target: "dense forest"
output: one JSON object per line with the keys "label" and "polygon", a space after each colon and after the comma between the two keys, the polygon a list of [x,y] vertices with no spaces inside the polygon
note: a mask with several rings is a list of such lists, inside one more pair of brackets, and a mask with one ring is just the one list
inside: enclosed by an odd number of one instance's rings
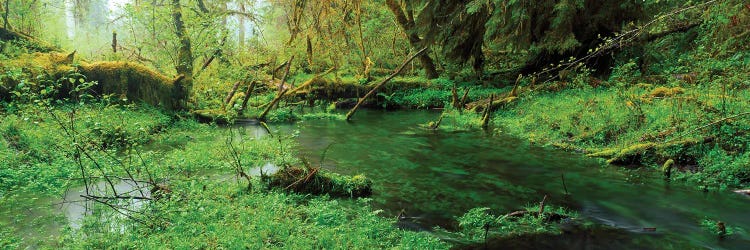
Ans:
{"label": "dense forest", "polygon": [[0,248],[147,249],[382,249],[742,249],[750,246],[750,49],[750,3],[742,0],[637,0],[615,1],[587,0],[122,0],[0,0]]}

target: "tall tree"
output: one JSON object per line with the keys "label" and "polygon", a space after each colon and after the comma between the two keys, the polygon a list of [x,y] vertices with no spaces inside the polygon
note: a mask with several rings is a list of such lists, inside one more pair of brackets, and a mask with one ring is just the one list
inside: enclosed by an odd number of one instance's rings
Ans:
{"label": "tall tree", "polygon": [[10,28],[10,24],[8,18],[10,11],[10,5],[9,7],[10,0],[5,0],[4,3],[4,14],[3,12],[4,27],[5,29],[9,29]]}
{"label": "tall tree", "polygon": [[[415,51],[419,50],[423,47],[429,46],[429,42],[419,36],[418,28],[414,18],[414,11],[411,1],[405,1],[404,7],[398,0],[386,0],[386,5],[394,15],[397,22],[406,36],[410,44]],[[439,77],[435,64],[428,51],[419,55],[417,59],[419,60],[425,71],[427,78],[431,79]]]}
{"label": "tall tree", "polygon": [[[192,86],[193,74],[193,63],[194,59],[192,54],[190,37],[187,33],[182,17],[182,10],[180,0],[172,0],[172,14],[176,35],[179,41],[179,46],[177,56],[176,73],[184,77],[182,80],[177,82],[178,97],[189,97]],[[183,100],[183,106],[186,100]]]}

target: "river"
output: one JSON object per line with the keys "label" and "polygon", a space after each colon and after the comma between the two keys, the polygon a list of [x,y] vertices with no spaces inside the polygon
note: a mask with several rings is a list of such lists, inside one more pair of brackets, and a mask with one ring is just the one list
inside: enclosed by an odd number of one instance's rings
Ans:
{"label": "river", "polygon": [[[625,169],[621,167],[606,166],[603,162],[574,153],[532,145],[524,141],[501,133],[490,135],[482,131],[452,132],[436,132],[427,130],[418,126],[438,118],[439,112],[399,111],[392,112],[364,111],[356,115],[353,122],[314,120],[298,123],[300,151],[306,158],[316,160],[331,143],[322,166],[337,172],[348,174],[364,174],[375,181],[374,206],[393,216],[404,210],[421,228],[428,229],[435,225],[455,229],[455,218],[475,207],[490,207],[496,214],[516,210],[528,205],[538,203],[548,194],[548,204],[565,205],[578,212],[583,218],[619,229],[624,248],[659,249],[707,248],[714,249],[750,249],[750,239],[746,233],[741,231],[723,240],[701,228],[700,222],[705,219],[724,221],[727,225],[746,229],[750,228],[750,199],[730,191],[706,193],[679,182],[666,182],[658,172],[648,169]],[[606,236],[589,242],[595,247],[618,248]],[[575,249],[581,244],[575,241],[555,241]],[[558,244],[557,249],[567,247]]]}
{"label": "river", "polygon": [[[579,154],[534,145],[502,133],[489,134],[483,131],[448,132],[428,130],[419,125],[437,119],[440,113],[429,111],[374,111],[362,110],[349,122],[334,120],[310,120],[288,125],[272,126],[285,134],[298,129],[297,143],[300,154],[316,165],[325,151],[322,167],[343,174],[364,174],[374,181],[373,207],[384,211],[383,216],[395,216],[403,212],[411,219],[401,227],[411,230],[431,231],[434,226],[457,230],[456,218],[473,207],[489,207],[493,213],[501,214],[538,203],[546,194],[547,204],[565,206],[577,212],[584,220],[590,221],[609,229],[579,234],[564,234],[560,236],[539,236],[520,238],[516,241],[490,241],[493,248],[519,247],[523,248],[580,249],[747,249],[750,245],[750,238],[744,230],[735,230],[734,234],[722,239],[700,227],[701,221],[707,219],[725,222],[730,228],[750,228],[750,198],[727,191],[717,192],[703,192],[679,182],[667,182],[655,171],[648,169],[628,169],[606,165],[602,162]],[[25,237],[54,237],[65,224],[53,216],[38,214],[41,210],[19,207],[30,221],[16,221]],[[29,206],[43,208],[55,203],[52,209],[68,219],[70,228],[75,229],[87,210],[70,202],[79,196],[84,188],[71,188],[64,200],[39,199]],[[241,125],[248,137],[264,136],[263,130],[256,125]],[[48,219],[48,224],[41,226],[31,220]],[[6,214],[5,220],[14,220],[12,214]],[[135,186],[122,183],[121,187]],[[275,166],[263,166],[270,170]],[[224,177],[229,173],[217,173]]]}

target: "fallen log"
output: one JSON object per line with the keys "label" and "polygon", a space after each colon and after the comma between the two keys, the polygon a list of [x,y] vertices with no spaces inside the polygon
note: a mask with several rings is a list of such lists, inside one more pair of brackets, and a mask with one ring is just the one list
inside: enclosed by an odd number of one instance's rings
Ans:
{"label": "fallen log", "polygon": [[87,81],[95,81],[99,83],[93,87],[94,93],[105,94],[114,94],[126,97],[130,100],[139,100],[155,106],[173,110],[177,110],[185,108],[184,102],[187,98],[188,93],[184,93],[180,89],[183,76],[178,76],[174,78],[167,77],[140,64],[124,62],[97,62],[89,64],[84,63],[79,66],[80,73],[85,75]]}
{"label": "fallen log", "polygon": [[334,71],[336,67],[333,67],[328,70],[320,74],[315,75],[314,77],[306,81],[302,84],[290,91],[285,94],[285,96],[290,96],[295,94],[301,90],[309,86],[313,85],[317,80],[326,75]]}
{"label": "fallen log", "polygon": [[0,28],[0,40],[5,41],[24,41],[24,43],[20,43],[19,45],[36,52],[61,52],[62,50],[43,41],[37,39],[31,36],[3,28]]}
{"label": "fallen log", "polygon": [[640,164],[646,159],[650,159],[658,162],[667,161],[668,159],[689,158],[688,156],[682,155],[676,155],[673,149],[682,149],[697,145],[701,143],[707,142],[712,140],[712,138],[703,138],[702,140],[690,139],[672,142],[657,143],[653,142],[642,143],[620,148],[616,148],[608,149],[586,155],[590,157],[605,158],[609,164],[620,165]]}
{"label": "fallen log", "polygon": [[310,168],[306,169],[292,166],[288,166],[269,177],[269,186],[281,188],[287,191],[317,195],[327,194],[333,197],[350,197],[354,198],[371,196],[372,192],[372,181],[364,176],[360,175],[350,176],[345,176],[341,175],[317,168]]}
{"label": "fallen log", "polygon": [[[105,61],[89,63],[81,60],[75,60],[75,51],[68,54],[58,53],[59,49],[47,45],[28,36],[0,28],[0,39],[5,41],[12,40],[22,40],[34,47],[39,51],[46,51],[46,53],[39,52],[30,54],[24,54],[16,58],[0,62],[0,66],[8,66],[22,68],[29,73],[29,77],[49,77],[55,79],[68,78],[68,81],[59,81],[63,84],[58,88],[54,97],[59,99],[77,97],[72,95],[82,94],[72,92],[76,87],[84,82],[98,82],[86,91],[95,96],[100,96],[112,94],[124,99],[142,101],[152,105],[171,110],[184,109],[188,94],[182,88],[184,76],[168,77],[141,64],[129,62]],[[13,90],[20,83],[4,79],[0,84],[0,99],[12,98],[5,90]],[[86,79],[78,77],[74,79],[69,77],[76,72],[82,74]],[[35,88],[30,91],[40,91]]]}

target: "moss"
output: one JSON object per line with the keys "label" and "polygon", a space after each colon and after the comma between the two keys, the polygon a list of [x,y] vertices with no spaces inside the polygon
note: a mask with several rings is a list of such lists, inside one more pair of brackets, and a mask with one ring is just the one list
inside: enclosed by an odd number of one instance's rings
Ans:
{"label": "moss", "polygon": [[[606,161],[611,164],[636,164],[641,165],[647,163],[654,163],[660,161],[668,161],[674,158],[679,159],[684,162],[691,162],[695,161],[696,156],[691,154],[691,147],[701,144],[701,141],[693,139],[688,139],[666,143],[640,143],[619,149],[612,149],[601,151],[597,153],[590,154],[587,156],[594,157],[610,158]],[[673,159],[670,165],[674,163]]]}
{"label": "moss", "polygon": [[227,124],[231,123],[231,117],[225,110],[221,109],[205,109],[201,110],[195,110],[191,113],[200,121],[209,123],[214,122],[218,124]]}
{"label": "moss", "polygon": [[618,149],[606,149],[598,152],[588,154],[586,155],[590,157],[605,158],[611,158],[621,151]]}
{"label": "moss", "polygon": [[[180,88],[180,81],[167,77],[140,64],[125,62],[97,62],[93,63],[75,62],[74,53],[67,54],[54,52],[40,53],[23,54],[15,59],[4,62],[0,62],[0,66],[22,68],[31,80],[42,76],[55,80],[66,77],[73,72],[78,72],[85,76],[87,81],[95,81],[99,83],[91,89],[98,95],[114,94],[119,97],[137,101],[141,101],[156,106],[171,110],[184,108],[184,102],[187,98],[187,93]],[[61,81],[62,85],[58,92],[62,95],[57,98],[65,98],[74,87],[73,82]],[[3,89],[14,89],[16,83],[3,81]],[[74,63],[80,64],[75,68]]]}
{"label": "moss", "polygon": [[2,28],[0,28],[0,40],[5,41],[16,41],[24,47],[32,51],[42,52],[46,52],[59,51],[59,49],[43,41],[38,40],[33,37],[16,32]]}
{"label": "moss", "polygon": [[186,93],[180,93],[178,86],[174,85],[175,79],[171,79],[140,64],[124,62],[98,62],[90,64],[85,64],[80,67],[82,74],[86,76],[88,81],[97,81],[99,84],[95,87],[98,93],[114,94],[126,97],[131,100],[139,100],[155,106],[171,109],[179,109],[183,107],[182,101],[186,99]]}
{"label": "moss", "polygon": [[325,170],[304,169],[296,167],[286,167],[270,177],[270,186],[291,190],[298,193],[305,193],[317,195],[327,194],[333,197],[366,197],[372,195],[372,181],[363,175],[347,176],[341,175]]}
{"label": "moss", "polygon": [[661,98],[670,97],[684,93],[684,89],[679,87],[670,88],[664,87],[658,87],[654,89],[650,92],[650,97],[657,98]]}
{"label": "moss", "polygon": [[654,148],[657,145],[654,143],[640,143],[642,144],[637,144],[624,148],[611,158],[607,162],[611,164],[640,164],[642,156],[648,151]]}
{"label": "moss", "polygon": [[669,159],[663,164],[662,169],[662,171],[666,178],[670,178],[671,177],[672,167],[674,164],[675,163],[673,159]]}
{"label": "moss", "polygon": [[232,108],[236,105],[234,104],[241,104],[245,97],[245,93],[243,92],[238,92],[234,95],[233,95],[229,102],[226,106],[226,109],[229,110],[234,109]]}

